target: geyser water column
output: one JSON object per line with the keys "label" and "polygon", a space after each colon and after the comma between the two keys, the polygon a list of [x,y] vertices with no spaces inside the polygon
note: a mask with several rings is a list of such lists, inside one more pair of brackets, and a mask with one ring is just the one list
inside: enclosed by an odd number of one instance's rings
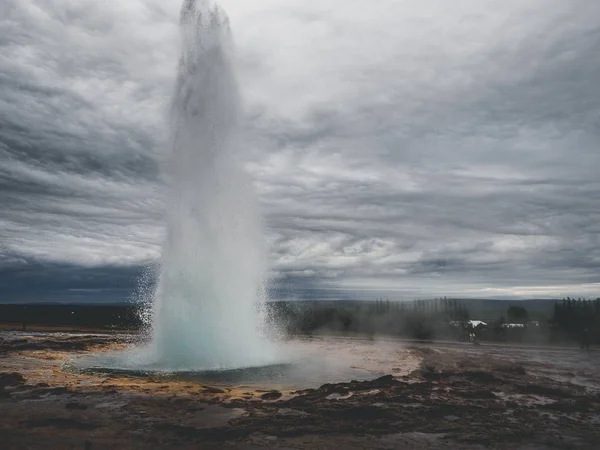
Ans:
{"label": "geyser water column", "polygon": [[271,363],[274,355],[261,332],[263,324],[260,305],[264,300],[261,282],[265,269],[262,228],[250,180],[241,168],[242,147],[236,133],[240,112],[240,101],[231,59],[232,44],[228,19],[222,9],[208,1],[185,0],[181,12],[182,50],[170,118],[171,152],[165,171],[169,182],[167,236],[162,252],[160,273],[154,297],[151,343],[144,353],[153,367],[170,370],[199,370],[254,366]]}

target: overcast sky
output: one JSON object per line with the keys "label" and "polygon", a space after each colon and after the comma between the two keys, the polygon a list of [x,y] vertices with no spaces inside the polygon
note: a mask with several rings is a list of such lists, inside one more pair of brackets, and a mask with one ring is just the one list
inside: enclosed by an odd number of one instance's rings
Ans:
{"label": "overcast sky", "polygon": [[[596,0],[380,0],[373,2],[346,0],[222,0],[230,18],[236,49],[236,68],[245,108],[242,134],[247,146],[245,165],[254,178],[265,219],[272,271],[284,288],[327,288],[395,292],[398,298],[455,295],[499,297],[600,296],[600,2]],[[9,296],[22,289],[129,289],[142,266],[158,258],[164,230],[162,187],[158,161],[166,154],[166,117],[179,54],[178,3],[155,0],[5,0],[0,3],[0,288]]]}

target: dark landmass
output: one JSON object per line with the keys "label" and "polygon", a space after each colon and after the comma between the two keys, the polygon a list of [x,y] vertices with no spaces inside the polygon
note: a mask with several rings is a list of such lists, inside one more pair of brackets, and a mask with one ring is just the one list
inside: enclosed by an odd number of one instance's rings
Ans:
{"label": "dark landmass", "polygon": [[60,327],[66,329],[88,329],[107,330],[114,329],[125,330],[129,329],[136,330],[142,326],[142,321],[140,317],[140,307],[132,304],[128,305],[116,304],[109,305],[97,304],[44,304],[0,304],[0,324],[4,324],[4,329],[10,324],[15,328],[25,330],[41,326]]}

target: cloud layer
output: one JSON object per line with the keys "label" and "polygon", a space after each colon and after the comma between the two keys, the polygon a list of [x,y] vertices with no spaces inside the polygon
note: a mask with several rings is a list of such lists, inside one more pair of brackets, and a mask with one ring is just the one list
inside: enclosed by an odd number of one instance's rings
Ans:
{"label": "cloud layer", "polygon": [[[597,87],[600,62],[600,4],[593,0],[562,1],[468,0],[451,3],[442,0],[366,2],[329,0],[319,2],[222,0],[221,4],[229,13],[236,43],[238,78],[245,99],[244,141],[247,145],[247,170],[253,175],[263,209],[274,277],[290,290],[310,287],[395,292],[399,298],[433,295],[521,296],[597,295],[600,291],[600,149],[600,91]],[[8,0],[0,8],[0,93],[0,285],[16,290],[23,279],[42,285],[48,271],[66,287],[84,288],[85,283],[72,281],[75,273],[85,273],[90,287],[101,289],[109,271],[118,279],[133,279],[137,268],[159,257],[164,224],[160,161],[165,152],[166,113],[173,84],[178,54],[177,5],[158,1]]]}

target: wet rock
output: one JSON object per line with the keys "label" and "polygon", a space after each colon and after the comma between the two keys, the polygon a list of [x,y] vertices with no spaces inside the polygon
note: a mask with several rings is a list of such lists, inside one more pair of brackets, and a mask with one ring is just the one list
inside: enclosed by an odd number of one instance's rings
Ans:
{"label": "wet rock", "polygon": [[0,388],[4,388],[4,387],[20,385],[25,383],[25,378],[21,374],[14,372],[10,373],[0,373]]}
{"label": "wet rock", "polygon": [[447,371],[436,371],[437,369],[429,367],[411,372],[411,376],[419,376],[431,381],[438,381],[447,380],[455,378],[461,380],[467,380],[478,383],[494,383],[502,381],[499,378],[490,373],[482,371],[465,371],[461,372]]}
{"label": "wet rock", "polygon": [[533,384],[529,384],[521,387],[521,391],[525,393],[537,395],[554,397],[565,398],[570,398],[575,396],[574,394],[564,389],[544,386]]}
{"label": "wet rock", "polygon": [[397,403],[410,403],[414,401],[414,400],[411,396],[403,394],[402,394],[386,398],[388,402]]}
{"label": "wet rock", "polygon": [[294,398],[293,398],[288,401],[287,404],[291,406],[304,407],[311,405],[313,403],[312,399],[307,398],[307,396],[299,396]]}
{"label": "wet rock", "polygon": [[404,384],[396,379],[393,375],[385,375],[374,380],[362,381],[353,380],[349,383],[342,383],[332,384],[328,383],[321,386],[318,390],[318,392],[323,392],[329,395],[333,393],[346,394],[351,391],[370,391],[376,389],[383,389],[401,385]]}
{"label": "wet rock", "polygon": [[373,389],[374,388],[382,388],[389,387],[401,384],[398,380],[395,379],[393,375],[389,374],[378,378],[369,383]]}
{"label": "wet rock", "polygon": [[19,386],[25,383],[25,378],[18,373],[14,372],[10,373],[0,373],[0,398],[5,398],[10,395],[6,388],[6,387],[10,387]]}
{"label": "wet rock", "polygon": [[458,396],[463,398],[474,399],[492,399],[497,398],[495,394],[489,391],[479,390],[473,390],[471,391],[454,391],[454,394]]}
{"label": "wet rock", "polygon": [[461,375],[466,378],[472,381],[476,382],[491,383],[501,381],[497,377],[490,373],[482,371],[466,371],[459,375]]}
{"label": "wet rock", "polygon": [[317,389],[309,388],[311,389],[308,389],[293,391],[292,394],[297,395],[301,395],[312,394],[318,391],[315,390]]}
{"label": "wet rock", "polygon": [[282,397],[282,396],[281,392],[275,390],[264,393],[260,397],[261,399],[266,400],[276,400]]}
{"label": "wet rock", "polygon": [[301,411],[289,408],[282,408],[278,409],[277,414],[283,416],[296,416],[301,417],[308,416],[308,413]]}
{"label": "wet rock", "polygon": [[195,407],[190,407],[186,408],[186,412],[187,411],[191,413],[194,413],[199,412],[204,410],[206,408],[202,407],[194,406]]}
{"label": "wet rock", "polygon": [[565,413],[571,413],[575,412],[574,405],[573,403],[569,402],[558,402],[554,403],[541,405],[538,407],[541,409],[550,410]]}
{"label": "wet rock", "polygon": [[218,394],[223,394],[226,392],[222,389],[213,387],[205,386],[203,390],[202,391],[203,393]]}
{"label": "wet rock", "polygon": [[84,404],[76,402],[70,402],[66,404],[66,409],[73,410],[84,410],[88,409],[88,406]]}
{"label": "wet rock", "polygon": [[[350,388],[350,386],[344,383],[340,383],[336,384],[326,383],[319,388],[319,391],[327,393],[332,393],[345,394],[349,392]],[[349,384],[352,385],[353,381]],[[360,382],[355,382],[358,383]]]}

